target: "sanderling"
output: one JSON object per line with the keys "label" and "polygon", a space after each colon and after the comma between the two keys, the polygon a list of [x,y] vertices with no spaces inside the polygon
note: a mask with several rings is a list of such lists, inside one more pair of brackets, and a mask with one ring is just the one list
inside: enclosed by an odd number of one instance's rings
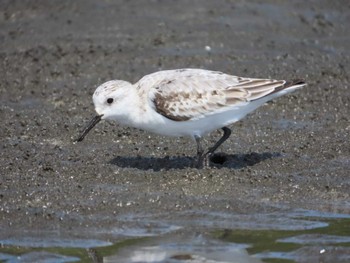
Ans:
{"label": "sanderling", "polygon": [[[145,76],[134,84],[121,80],[111,80],[99,86],[93,94],[93,101],[97,115],[89,123],[77,140],[82,141],[86,135],[100,120],[105,119],[115,120],[121,124],[163,135],[172,136],[188,136],[193,138],[197,145],[197,165],[201,166],[208,163],[210,155],[230,136],[231,130],[226,126],[238,121],[269,100],[286,94],[306,85],[304,81],[300,80],[287,81],[283,80],[246,78],[229,75],[221,72],[198,69],[177,69],[156,72]],[[201,138],[211,132],[221,128],[224,135],[211,147],[205,152],[201,145]]]}

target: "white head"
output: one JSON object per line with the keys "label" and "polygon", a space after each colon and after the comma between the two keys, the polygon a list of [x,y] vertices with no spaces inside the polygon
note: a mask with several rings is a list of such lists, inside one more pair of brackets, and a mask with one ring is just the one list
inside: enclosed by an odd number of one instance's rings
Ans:
{"label": "white head", "polygon": [[102,119],[110,119],[121,120],[127,116],[127,111],[128,107],[132,101],[132,99],[128,99],[135,91],[131,83],[121,80],[111,80],[100,85],[95,91],[93,95],[93,101],[96,111],[98,115],[93,118],[84,130],[77,140],[78,141],[82,141],[88,132]]}
{"label": "white head", "polygon": [[107,82],[106,82],[99,86],[96,90],[93,95],[93,101],[96,111],[98,115],[103,115],[101,119],[112,119],[122,113],[125,108],[127,103],[131,103],[126,98],[130,96],[133,91],[132,84],[126,81],[120,80],[112,80]]}

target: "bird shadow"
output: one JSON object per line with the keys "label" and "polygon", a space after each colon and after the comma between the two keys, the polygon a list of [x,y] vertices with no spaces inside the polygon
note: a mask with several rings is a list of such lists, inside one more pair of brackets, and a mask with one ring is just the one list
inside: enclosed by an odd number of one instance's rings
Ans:
{"label": "bird shadow", "polygon": [[[143,157],[139,156],[135,157],[126,157],[118,156],[109,161],[110,163],[119,167],[128,168],[135,168],[141,170],[152,170],[157,171],[164,170],[177,169],[196,168],[196,157],[178,156],[171,157],[167,156],[162,158],[150,157]],[[211,155],[209,167],[221,168],[240,169],[254,165],[268,159],[277,158],[283,156],[279,153],[273,152],[275,153],[265,152],[261,153],[251,152],[253,153],[241,154],[233,154],[217,153],[212,156]]]}

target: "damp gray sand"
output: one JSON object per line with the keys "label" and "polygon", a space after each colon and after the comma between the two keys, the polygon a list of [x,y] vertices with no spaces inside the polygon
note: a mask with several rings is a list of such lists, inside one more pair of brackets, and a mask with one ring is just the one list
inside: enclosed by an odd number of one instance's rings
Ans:
{"label": "damp gray sand", "polygon": [[[208,241],[208,247],[229,249],[236,243],[255,244],[236,239],[239,230],[299,231],[298,225],[305,229],[325,229],[333,224],[329,220],[344,220],[349,213],[350,126],[349,121],[350,98],[349,87],[349,5],[342,1],[293,2],[227,1],[177,1],[164,3],[159,1],[34,1],[3,1],[0,5],[0,70],[1,74],[0,89],[1,142],[0,161],[0,243],[4,246],[0,259],[20,254],[35,257],[58,258],[63,262],[82,259],[83,255],[49,250],[11,250],[12,246],[31,247],[71,247],[74,242],[80,248],[113,246],[118,248],[131,246],[130,239],[148,238],[149,245],[165,238],[164,244]],[[304,78],[308,87],[268,103],[243,120],[231,126],[233,134],[214,157],[211,168],[199,170],[191,167],[195,152],[195,143],[186,138],[168,138],[102,121],[81,143],[72,143],[94,113],[91,96],[97,85],[111,79],[123,79],[133,82],[154,71],[184,67],[203,68],[249,77],[287,79]],[[306,248],[295,247],[290,253],[324,256],[331,254],[319,252],[324,248],[314,245]],[[276,234],[276,240],[308,243],[310,233],[295,233],[295,237]],[[274,254],[262,254],[261,250],[252,251],[242,245],[236,247],[239,252],[260,255],[253,259],[279,257]],[[332,259],[349,255],[347,246],[339,246],[331,255]],[[344,230],[336,232],[331,228],[325,239],[350,235]],[[205,140],[208,147],[222,135],[215,131]],[[310,223],[313,213],[327,215],[325,219]],[[106,257],[127,257],[128,251],[118,255],[100,252]],[[294,254],[288,254],[285,259],[303,262]],[[185,258],[196,253],[177,252]],[[93,260],[94,255],[91,251],[84,256]],[[294,215],[303,210],[301,217]]]}

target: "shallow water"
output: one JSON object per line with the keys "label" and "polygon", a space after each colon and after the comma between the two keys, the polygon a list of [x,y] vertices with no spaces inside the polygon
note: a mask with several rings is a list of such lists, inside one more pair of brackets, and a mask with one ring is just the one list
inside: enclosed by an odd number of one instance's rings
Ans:
{"label": "shallow water", "polygon": [[[245,215],[235,215],[220,213],[200,213],[192,212],[191,216],[183,214],[184,221],[178,221],[157,222],[145,216],[145,227],[119,229],[110,229],[110,233],[118,236],[121,241],[113,243],[107,240],[97,239],[68,239],[57,237],[44,237],[48,233],[42,233],[43,237],[11,238],[0,240],[0,260],[5,262],[119,262],[279,262],[350,262],[350,216],[345,214],[325,213],[309,210],[296,210],[292,212]],[[128,220],[134,220],[141,215],[128,217]],[[147,229],[151,223],[153,227]]]}

